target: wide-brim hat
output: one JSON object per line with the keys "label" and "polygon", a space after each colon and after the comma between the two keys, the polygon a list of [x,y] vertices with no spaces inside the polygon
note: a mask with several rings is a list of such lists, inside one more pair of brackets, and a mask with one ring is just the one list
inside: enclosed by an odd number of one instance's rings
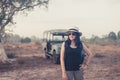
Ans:
{"label": "wide-brim hat", "polygon": [[68,29],[67,33],[74,32],[78,33],[81,37],[82,34],[83,33],[79,31],[79,28],[76,27]]}

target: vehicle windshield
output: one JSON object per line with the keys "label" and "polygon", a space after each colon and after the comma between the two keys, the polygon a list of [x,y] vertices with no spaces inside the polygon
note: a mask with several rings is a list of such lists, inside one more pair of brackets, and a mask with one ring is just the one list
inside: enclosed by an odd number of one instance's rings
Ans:
{"label": "vehicle windshield", "polygon": [[53,41],[64,41],[69,37],[66,36],[53,36]]}
{"label": "vehicle windshield", "polygon": [[43,40],[48,41],[50,41],[53,42],[51,41],[55,42],[53,41],[58,42],[63,42],[64,41],[68,38],[68,34],[66,32],[67,30],[60,29],[56,29],[54,30],[49,30],[44,32],[43,36]]}

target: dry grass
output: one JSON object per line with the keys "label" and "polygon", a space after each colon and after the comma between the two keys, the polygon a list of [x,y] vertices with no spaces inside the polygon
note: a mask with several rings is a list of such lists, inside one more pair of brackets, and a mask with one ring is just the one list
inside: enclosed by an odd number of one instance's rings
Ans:
{"label": "dry grass", "polygon": [[[41,45],[33,44],[34,43],[28,44],[22,44],[19,43],[15,44],[4,44],[5,50],[7,54],[11,54],[10,53],[14,54],[17,59],[17,62],[13,64],[4,64],[0,63],[0,80],[61,80],[61,70],[60,65],[56,65],[54,64],[49,60],[45,59],[43,50]],[[119,80],[120,78],[120,68],[119,70],[120,62],[120,44],[106,44],[104,45],[89,45],[89,47],[93,53],[94,55],[92,60],[90,64],[88,69],[85,72],[85,79],[88,80]]]}

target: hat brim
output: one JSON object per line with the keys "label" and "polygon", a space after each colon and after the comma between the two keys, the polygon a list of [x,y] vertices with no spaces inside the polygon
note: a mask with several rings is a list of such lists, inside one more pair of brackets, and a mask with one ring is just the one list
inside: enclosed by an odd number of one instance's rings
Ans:
{"label": "hat brim", "polygon": [[82,32],[74,31],[68,31],[65,33],[69,34],[67,33],[73,32],[77,33],[81,36],[82,36]]}

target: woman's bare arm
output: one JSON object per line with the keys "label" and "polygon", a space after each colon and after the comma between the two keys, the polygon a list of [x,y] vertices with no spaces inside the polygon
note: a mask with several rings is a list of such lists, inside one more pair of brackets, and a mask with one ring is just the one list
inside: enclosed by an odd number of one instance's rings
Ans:
{"label": "woman's bare arm", "polygon": [[64,44],[65,46],[65,42],[64,41],[61,47],[60,60],[61,67],[62,73],[62,80],[67,80],[67,77],[65,67],[64,59],[65,49]]}
{"label": "woman's bare arm", "polygon": [[92,53],[83,42],[82,45],[83,43],[83,48],[87,55],[86,59],[84,63],[84,64],[88,65],[91,60],[92,56]]}

